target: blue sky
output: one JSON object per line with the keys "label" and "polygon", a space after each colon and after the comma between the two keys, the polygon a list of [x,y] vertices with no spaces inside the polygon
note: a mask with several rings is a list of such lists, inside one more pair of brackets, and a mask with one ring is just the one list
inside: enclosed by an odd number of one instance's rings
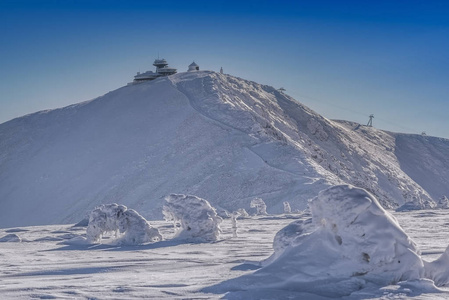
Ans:
{"label": "blue sky", "polygon": [[352,120],[364,124],[370,114],[375,114],[374,127],[399,132],[422,133],[449,138],[449,1],[212,1],[86,1],[66,0],[42,1],[0,0],[0,122],[40,110],[60,107],[94,98],[127,84],[137,72],[153,69],[152,62],[158,53],[181,72],[194,60],[204,69],[219,71],[221,65],[226,73],[276,87],[285,87],[288,94],[328,118]]}

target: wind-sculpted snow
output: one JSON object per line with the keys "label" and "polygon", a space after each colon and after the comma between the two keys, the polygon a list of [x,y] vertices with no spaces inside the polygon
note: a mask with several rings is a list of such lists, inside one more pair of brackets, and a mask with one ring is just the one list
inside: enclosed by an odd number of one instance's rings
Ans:
{"label": "wind-sculpted snow", "polygon": [[176,232],[175,237],[176,239],[202,242],[210,242],[217,241],[219,238],[221,230],[219,225],[222,221],[222,218],[218,216],[214,208],[210,205],[208,201],[195,196],[178,194],[172,194],[166,197],[166,202],[163,208],[163,213],[167,221],[173,221]]}
{"label": "wind-sculpted snow", "polygon": [[341,296],[348,295],[370,286],[380,287],[395,284],[406,286],[411,285],[416,289],[439,291],[434,285],[443,286],[449,283],[449,249],[436,261],[428,263],[423,260],[416,245],[403,230],[393,216],[382,208],[377,199],[365,190],[346,185],[332,187],[319,193],[310,203],[312,218],[305,220],[298,220],[287,226],[276,234],[273,246],[275,253],[262,263],[262,268],[253,274],[221,284],[211,289],[220,288],[249,290],[247,295],[251,295],[251,290],[264,289],[283,290],[312,293],[324,296]]}
{"label": "wind-sculpted snow", "polygon": [[433,280],[437,286],[449,286],[449,245],[443,254],[436,260],[432,262],[425,262],[425,267],[426,277]]}
{"label": "wind-sculpted snow", "polygon": [[114,204],[105,204],[98,207],[90,213],[89,222],[87,229],[87,241],[91,243],[101,243],[103,235],[109,233],[114,233],[115,235],[116,243],[124,245],[137,245],[152,242],[161,241],[162,237],[158,230],[158,229],[152,227],[147,220],[134,210],[130,209],[123,205]]}

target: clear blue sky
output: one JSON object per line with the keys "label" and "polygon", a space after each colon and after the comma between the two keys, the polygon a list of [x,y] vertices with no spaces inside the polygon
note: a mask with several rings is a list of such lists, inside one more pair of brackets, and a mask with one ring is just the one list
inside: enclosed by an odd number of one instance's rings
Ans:
{"label": "clear blue sky", "polygon": [[449,138],[449,1],[229,1],[100,1],[66,0],[40,1],[0,0],[0,123],[35,111],[60,107],[94,98],[129,83],[137,71],[153,69],[152,63],[158,53],[181,72],[194,60],[204,69],[218,71],[222,65],[226,73],[276,87],[285,87],[288,94],[330,119],[345,119],[367,124],[369,114],[375,114],[374,127],[399,132],[422,133]]}

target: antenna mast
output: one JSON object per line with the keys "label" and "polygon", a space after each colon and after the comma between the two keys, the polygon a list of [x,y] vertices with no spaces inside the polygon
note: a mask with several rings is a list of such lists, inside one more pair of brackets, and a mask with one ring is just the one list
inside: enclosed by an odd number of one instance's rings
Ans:
{"label": "antenna mast", "polygon": [[367,124],[368,127],[372,127],[373,125],[372,126],[372,121],[374,117],[374,116],[372,113],[369,117],[369,120]]}

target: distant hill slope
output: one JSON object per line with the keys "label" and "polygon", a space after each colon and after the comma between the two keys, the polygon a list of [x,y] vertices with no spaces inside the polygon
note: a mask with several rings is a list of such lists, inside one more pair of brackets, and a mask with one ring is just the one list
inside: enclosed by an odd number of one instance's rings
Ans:
{"label": "distant hill slope", "polygon": [[[407,201],[417,200],[425,207],[433,207],[436,196],[449,195],[447,180],[449,140],[394,134],[348,122],[328,120],[276,89],[227,75],[206,71],[188,73],[182,73],[148,82],[123,87],[90,101],[55,110],[39,112],[0,124],[0,216],[0,227],[77,222],[98,204],[116,202],[138,210],[147,218],[161,218],[162,199],[169,193],[193,194],[208,200],[214,205],[231,211],[241,207],[249,209],[249,201],[255,197],[262,197],[267,204],[269,212],[282,212],[282,201],[289,201],[294,209],[306,208],[307,201],[327,186],[342,183],[350,183],[367,189],[376,195],[385,207],[395,207]],[[418,140],[421,147],[414,147]]]}

